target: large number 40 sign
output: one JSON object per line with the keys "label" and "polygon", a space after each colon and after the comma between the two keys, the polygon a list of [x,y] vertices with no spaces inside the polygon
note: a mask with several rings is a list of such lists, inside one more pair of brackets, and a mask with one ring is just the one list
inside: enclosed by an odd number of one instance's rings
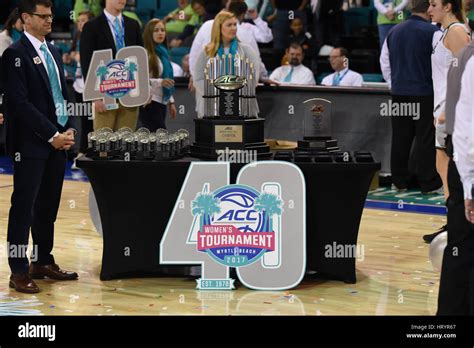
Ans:
{"label": "large number 40 sign", "polygon": [[117,102],[117,98],[124,107],[135,107],[143,105],[147,102],[150,94],[149,77],[149,71],[147,53],[143,47],[137,46],[129,46],[118,50],[115,61],[113,57],[112,49],[94,51],[85,83],[84,92],[84,101],[98,100],[102,100],[108,110],[117,109],[119,106]]}
{"label": "large number 40 sign", "polygon": [[[265,161],[247,164],[240,171],[235,185],[230,185],[230,164],[226,162],[191,163],[186,177],[160,245],[160,264],[172,264],[201,265],[201,277],[198,281],[198,289],[233,289],[233,280],[229,279],[229,268],[235,266],[239,280],[247,287],[257,290],[286,290],[297,286],[304,277],[306,266],[306,232],[305,179],[300,169],[292,163],[275,161]],[[212,234],[203,235],[202,229],[226,226],[230,224],[240,226],[231,237],[245,236],[247,243],[269,240],[269,242],[256,261],[247,263],[259,249],[242,245],[229,247],[231,238],[227,235],[225,241],[220,240],[221,245],[216,246]],[[203,252],[203,248],[213,249],[215,253]],[[258,229],[266,232],[262,234],[254,233]],[[223,256],[228,251],[234,253],[230,256]],[[237,257],[233,251],[237,248]]]}

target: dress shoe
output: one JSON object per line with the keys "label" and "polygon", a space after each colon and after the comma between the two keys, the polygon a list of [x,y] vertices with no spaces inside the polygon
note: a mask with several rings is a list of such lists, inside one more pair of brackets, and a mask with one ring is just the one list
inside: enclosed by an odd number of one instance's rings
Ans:
{"label": "dress shoe", "polygon": [[423,240],[427,243],[431,243],[438,235],[446,231],[447,231],[447,225],[446,225],[442,227],[438,230],[438,231],[432,234],[428,234],[423,236]]}
{"label": "dress shoe", "polygon": [[61,270],[57,264],[43,265],[32,264],[30,266],[29,272],[30,276],[34,279],[42,279],[46,277],[51,279],[60,280],[74,280],[78,279],[78,274],[74,272],[67,271]]}
{"label": "dress shoe", "polygon": [[27,273],[19,273],[15,274],[11,274],[9,284],[10,288],[14,288],[16,291],[24,293],[38,293],[40,290],[38,286],[36,284]]}

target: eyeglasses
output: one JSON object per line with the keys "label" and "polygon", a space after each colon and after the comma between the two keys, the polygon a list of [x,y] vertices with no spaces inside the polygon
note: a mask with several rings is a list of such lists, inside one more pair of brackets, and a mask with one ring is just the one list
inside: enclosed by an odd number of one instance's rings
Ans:
{"label": "eyeglasses", "polygon": [[35,13],[31,13],[29,14],[37,16],[46,21],[49,20],[53,21],[54,17],[54,15],[52,14],[41,14]]}

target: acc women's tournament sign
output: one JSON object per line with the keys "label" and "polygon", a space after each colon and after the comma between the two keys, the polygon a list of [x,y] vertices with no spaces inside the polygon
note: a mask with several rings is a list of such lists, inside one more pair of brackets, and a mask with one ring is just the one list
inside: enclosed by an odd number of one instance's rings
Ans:
{"label": "acc women's tournament sign", "polygon": [[300,169],[292,163],[275,161],[261,161],[244,166],[240,171],[235,184],[230,184],[230,164],[226,162],[192,162],[189,169],[160,245],[160,263],[171,265],[201,265],[201,278],[197,280],[197,288],[201,290],[229,290],[234,288],[234,279],[230,278],[230,268],[235,268],[237,276],[244,286],[258,290],[282,290],[296,287],[303,278],[306,267],[306,224],[305,179]]}
{"label": "acc women's tournament sign", "polygon": [[134,74],[137,70],[137,65],[132,62],[128,62],[121,60],[114,60],[105,65],[103,64],[98,67],[95,74],[100,77],[99,91],[113,98],[119,99],[127,95],[132,90],[136,88],[136,83]]}
{"label": "acc women's tournament sign", "polygon": [[216,261],[226,266],[235,267],[246,266],[261,259],[265,253],[275,250],[275,234],[273,230],[272,221],[274,215],[281,216],[283,201],[271,193],[260,193],[252,187],[243,185],[229,185],[218,189],[212,194],[198,193],[196,198],[192,203],[192,213],[200,218],[200,230],[198,234],[197,250],[206,253]]}
{"label": "acc women's tournament sign", "polygon": [[115,60],[111,49],[94,51],[85,83],[84,96],[84,101],[99,100],[103,100],[107,110],[117,109],[119,107],[117,100],[125,107],[135,107],[143,105],[148,101],[150,95],[149,74],[147,52],[143,47],[137,46],[125,47],[118,51]]}

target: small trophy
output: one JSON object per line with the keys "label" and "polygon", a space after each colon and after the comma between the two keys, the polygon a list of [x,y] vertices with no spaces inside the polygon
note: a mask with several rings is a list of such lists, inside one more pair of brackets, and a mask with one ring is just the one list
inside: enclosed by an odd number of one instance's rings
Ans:
{"label": "small trophy", "polygon": [[117,132],[113,132],[110,128],[103,128],[88,134],[88,157],[95,159],[110,159],[118,157],[124,160],[129,160],[133,159],[140,160],[155,160],[159,161],[180,158],[188,153],[189,145],[189,133],[186,129],[181,129],[174,133],[170,134],[164,129],[159,129],[155,133],[151,133],[147,128],[143,127],[134,132],[129,128],[121,128]]}
{"label": "small trophy", "polygon": [[298,141],[298,150],[314,152],[323,151],[334,152],[339,150],[337,140],[331,138],[331,122],[332,104],[329,100],[318,98],[314,98],[305,101],[304,112],[304,137],[302,141]]}

